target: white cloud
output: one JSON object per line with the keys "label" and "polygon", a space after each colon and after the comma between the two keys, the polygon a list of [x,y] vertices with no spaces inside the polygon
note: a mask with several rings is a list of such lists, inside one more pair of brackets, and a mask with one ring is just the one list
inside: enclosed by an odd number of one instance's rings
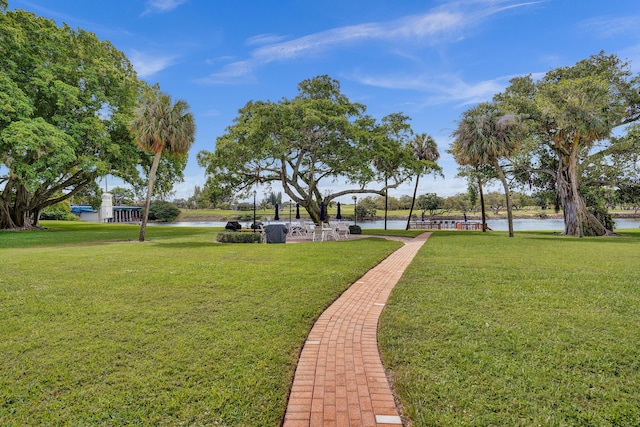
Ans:
{"label": "white cloud", "polygon": [[586,33],[602,38],[613,38],[626,35],[633,36],[637,39],[637,30],[640,25],[640,16],[623,16],[619,17],[600,17],[587,20],[582,22],[580,26]]}
{"label": "white cloud", "polygon": [[271,34],[261,34],[249,38],[246,42],[247,45],[261,45],[277,43],[287,38],[286,36]]}
{"label": "white cloud", "polygon": [[141,52],[136,50],[132,50],[131,54],[128,55],[130,60],[139,76],[139,77],[144,78],[150,77],[156,73],[165,69],[174,64],[177,56],[171,55],[160,55]]}
{"label": "white cloud", "polygon": [[465,30],[492,15],[508,9],[536,4],[541,2],[514,3],[510,0],[482,0],[478,1],[464,1],[448,3],[423,14],[409,16],[386,22],[373,22],[335,28],[286,41],[280,41],[279,36],[267,35],[254,36],[246,42],[250,45],[268,43],[253,50],[247,59],[231,63],[201,81],[207,83],[220,83],[234,81],[251,74],[257,67],[277,61],[284,61],[316,55],[329,50],[342,48],[366,42],[380,42],[402,44],[410,43],[431,46],[450,40],[458,40]]}
{"label": "white cloud", "polygon": [[146,8],[142,15],[153,13],[162,13],[170,11],[187,2],[189,0],[147,0],[146,4]]}
{"label": "white cloud", "polygon": [[505,76],[494,79],[471,83],[466,82],[458,76],[452,75],[445,75],[438,77],[396,75],[390,76],[365,76],[360,75],[351,77],[362,84],[389,89],[413,90],[431,94],[425,103],[432,105],[454,102],[462,105],[488,101],[497,93],[503,90],[508,85],[508,81],[515,76]]}

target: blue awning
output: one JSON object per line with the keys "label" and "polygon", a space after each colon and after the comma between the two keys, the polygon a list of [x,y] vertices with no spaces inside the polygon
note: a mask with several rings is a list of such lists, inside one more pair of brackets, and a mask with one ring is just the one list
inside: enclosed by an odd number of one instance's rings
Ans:
{"label": "blue awning", "polygon": [[76,214],[83,213],[89,213],[87,212],[95,213],[98,211],[94,209],[90,206],[76,205],[75,206],[71,206],[71,212]]}

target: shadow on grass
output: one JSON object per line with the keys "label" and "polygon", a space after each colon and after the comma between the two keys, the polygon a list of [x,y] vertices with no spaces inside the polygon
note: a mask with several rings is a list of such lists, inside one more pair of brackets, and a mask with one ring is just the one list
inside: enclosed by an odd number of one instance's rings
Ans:
{"label": "shadow on grass", "polygon": [[525,231],[515,232],[516,236],[519,234],[526,235],[527,238],[534,239],[547,240],[555,237],[558,242],[573,243],[577,240],[590,241],[601,241],[603,242],[620,244],[627,243],[637,243],[637,240],[640,240],[640,231],[636,231],[631,229],[624,229],[622,230],[617,230],[615,235],[605,236],[584,237],[566,236],[559,232],[543,231]]}

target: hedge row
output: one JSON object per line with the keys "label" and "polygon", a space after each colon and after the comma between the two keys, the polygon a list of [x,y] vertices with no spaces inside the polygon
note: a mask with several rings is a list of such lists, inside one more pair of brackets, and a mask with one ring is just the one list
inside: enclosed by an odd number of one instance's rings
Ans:
{"label": "hedge row", "polygon": [[262,243],[262,233],[257,232],[253,233],[247,232],[240,232],[227,231],[223,232],[219,232],[216,237],[216,241],[222,243]]}

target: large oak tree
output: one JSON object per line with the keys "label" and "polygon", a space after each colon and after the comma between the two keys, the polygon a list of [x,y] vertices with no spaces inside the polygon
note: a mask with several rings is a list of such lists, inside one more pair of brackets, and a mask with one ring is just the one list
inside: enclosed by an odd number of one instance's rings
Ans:
{"label": "large oak tree", "polygon": [[[233,124],[216,140],[215,152],[201,151],[198,156],[199,164],[207,168],[209,188],[219,197],[251,191],[253,184],[279,182],[288,196],[306,210],[314,222],[320,222],[320,205],[345,195],[356,193],[371,193],[384,196],[387,188],[394,188],[411,177],[418,170],[405,139],[407,117],[399,113],[387,115],[381,123],[365,114],[365,106],[350,101],[340,90],[339,82],[325,75],[303,81],[298,86],[298,95],[292,99],[283,99],[279,102],[261,101],[249,101],[240,111]],[[346,182],[350,187],[331,192],[329,186],[339,180]]]}
{"label": "large oak tree", "polygon": [[[111,174],[124,177],[137,175],[136,166],[139,162],[139,153],[127,129],[140,85],[132,66],[125,56],[108,42],[99,40],[94,34],[66,26],[59,27],[52,21],[21,10],[11,11],[3,10],[0,15],[0,140],[0,229],[24,229],[36,226],[42,209],[71,197],[101,176]],[[0,1],[0,11],[7,4]]]}
{"label": "large oak tree", "polygon": [[[530,77],[515,78],[505,92],[496,96],[495,100],[518,112],[526,120],[531,137],[527,154],[529,162],[528,170],[551,173],[564,213],[565,228],[564,234],[574,236],[593,236],[606,235],[608,231],[598,218],[590,211],[581,188],[586,169],[592,166],[591,159],[607,152],[612,145],[612,133],[617,127],[636,121],[640,118],[640,76],[633,76],[627,63],[620,60],[617,56],[600,53],[579,62],[573,66],[552,70],[536,82]],[[555,162],[551,163],[545,160],[548,152],[555,156]],[[552,163],[556,170],[550,170],[544,166]]]}

